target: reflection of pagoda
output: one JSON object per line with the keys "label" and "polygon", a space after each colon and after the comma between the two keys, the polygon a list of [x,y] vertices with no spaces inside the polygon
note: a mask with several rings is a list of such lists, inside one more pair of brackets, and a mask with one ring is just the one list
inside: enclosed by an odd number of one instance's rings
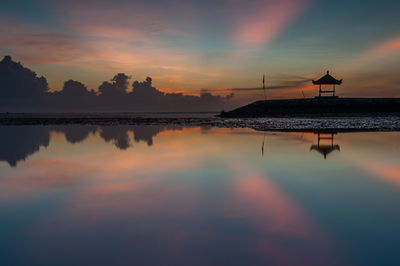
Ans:
{"label": "reflection of pagoda", "polygon": [[336,150],[340,152],[340,147],[338,144],[334,144],[334,135],[338,133],[314,133],[318,135],[318,142],[316,146],[315,144],[310,147],[310,150],[315,150],[322,154],[326,160],[327,155]]}

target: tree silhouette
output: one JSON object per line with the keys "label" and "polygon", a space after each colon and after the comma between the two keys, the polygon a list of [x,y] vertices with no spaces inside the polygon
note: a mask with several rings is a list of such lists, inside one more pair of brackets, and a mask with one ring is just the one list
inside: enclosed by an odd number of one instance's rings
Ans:
{"label": "tree silhouette", "polygon": [[5,56],[3,60],[0,63],[0,76],[1,86],[0,95],[1,97],[10,98],[33,97],[37,98],[42,96],[48,92],[48,84],[46,78],[42,77],[38,77],[36,73],[27,68],[23,67],[21,63],[13,61],[10,56]]}
{"label": "tree silhouette", "polygon": [[143,81],[132,81],[132,90],[129,90],[129,86],[131,77],[123,73],[118,73],[108,81],[104,81],[98,88],[98,92],[89,89],[82,83],[77,81],[71,80],[65,81],[62,91],[50,92],[45,77],[37,77],[36,73],[28,69],[23,67],[20,63],[12,61],[11,57],[7,56],[0,63],[0,112],[33,112],[37,111],[56,112],[68,111],[66,112],[120,111],[124,112],[129,111],[150,111],[154,112],[163,111],[219,111],[226,108],[234,94],[225,97],[212,95],[208,92],[203,93],[199,96],[191,96],[180,93],[165,93],[152,86],[152,77],[148,77]]}
{"label": "tree silhouette", "polygon": [[117,90],[122,92],[126,92],[129,86],[129,80],[131,77],[126,75],[125,73],[118,73],[118,74],[114,76],[111,80],[115,86],[115,87]]}

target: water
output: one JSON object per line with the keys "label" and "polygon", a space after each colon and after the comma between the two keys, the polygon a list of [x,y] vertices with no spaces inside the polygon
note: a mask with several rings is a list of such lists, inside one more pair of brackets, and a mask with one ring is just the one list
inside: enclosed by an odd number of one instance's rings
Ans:
{"label": "water", "polygon": [[0,126],[0,265],[400,265],[400,140],[400,132],[321,134],[318,142],[318,135],[313,133],[262,132],[251,129],[236,129],[205,127],[184,127],[163,125],[141,126],[105,126],[71,125],[67,126]]}

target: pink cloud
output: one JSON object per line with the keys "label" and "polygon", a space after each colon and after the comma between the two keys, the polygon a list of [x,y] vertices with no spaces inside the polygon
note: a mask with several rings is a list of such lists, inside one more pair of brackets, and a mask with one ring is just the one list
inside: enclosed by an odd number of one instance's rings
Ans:
{"label": "pink cloud", "polygon": [[382,60],[382,57],[387,57],[384,59],[391,59],[392,55],[396,55],[400,54],[400,36],[394,36],[389,39],[383,40],[376,44],[372,47],[362,52],[358,55],[348,61],[344,67],[344,68],[349,67],[352,71],[355,67],[360,68],[371,65],[371,61],[375,61],[373,65],[376,69],[377,64],[388,63],[388,60]]}
{"label": "pink cloud", "polygon": [[163,44],[161,35],[186,36],[191,35],[177,28],[172,27],[170,21],[171,19],[160,10],[151,5],[149,6],[133,2],[113,2],[111,5],[109,1],[78,1],[73,1],[65,4],[65,11],[62,20],[66,27],[87,36],[116,39],[124,41],[137,42],[149,44]]}
{"label": "pink cloud", "polygon": [[[83,68],[98,73],[110,72],[109,76],[103,76],[95,80],[87,75],[85,78],[91,79],[91,83],[87,84],[87,80],[80,80],[90,87],[95,88],[104,80],[109,78],[116,72],[125,72],[135,74],[138,69],[143,75],[160,76],[161,78],[154,81],[158,87],[160,83],[166,86],[175,86],[174,77],[185,75],[189,78],[181,79],[182,83],[191,78],[187,75],[199,75],[203,80],[216,79],[215,71],[198,65],[199,53],[185,51],[180,49],[161,45],[163,41],[159,34],[180,34],[178,29],[168,28],[162,29],[158,26],[149,26],[153,32],[147,31],[129,24],[124,25],[123,21],[111,23],[83,23],[80,28],[78,24],[65,25],[71,28],[67,31],[55,31],[5,19],[0,19],[0,34],[4,37],[0,38],[0,44],[5,51],[24,63],[38,65],[53,65]],[[76,77],[66,72],[61,74],[55,81],[54,76],[43,73],[49,80],[51,89],[60,89],[64,80]],[[104,21],[112,21],[112,17]],[[186,85],[194,83],[189,81]],[[169,74],[175,75],[169,78]],[[35,70],[35,67],[28,66]]]}
{"label": "pink cloud", "polygon": [[252,12],[246,12],[247,16],[242,18],[238,17],[239,24],[234,31],[233,38],[239,42],[244,43],[257,45],[266,44],[272,41],[284,31],[288,26],[299,14],[306,6],[307,1],[299,0],[284,0],[280,1],[257,1],[253,8]]}
{"label": "pink cloud", "polygon": [[[195,60],[196,55],[180,52],[172,49],[155,47],[151,45],[141,46],[133,46],[129,42],[119,41],[119,38],[127,38],[133,40],[135,32],[122,28],[114,29],[116,28],[91,25],[85,25],[88,34],[91,32],[98,37],[104,36],[106,38],[99,40],[78,37],[76,34],[63,34],[57,33],[27,25],[14,22],[12,23],[0,23],[0,33],[3,37],[0,41],[0,45],[8,49],[12,55],[17,54],[17,59],[27,63],[40,64],[44,65],[48,64],[83,67],[97,69],[102,68],[114,71],[126,71],[129,69],[146,68],[157,69],[163,69],[169,72],[176,71],[187,71],[191,69],[188,65]],[[125,35],[131,32],[131,37]],[[11,29],[6,25],[13,25]]]}
{"label": "pink cloud", "polygon": [[35,63],[47,62],[48,63],[58,63],[62,60],[67,61],[82,57],[93,52],[90,48],[80,43],[77,39],[70,35],[46,31],[30,25],[22,24],[12,20],[6,19],[2,19],[0,22],[0,33],[3,37],[0,40],[0,45],[11,50],[13,54],[17,54],[19,58],[25,61]]}

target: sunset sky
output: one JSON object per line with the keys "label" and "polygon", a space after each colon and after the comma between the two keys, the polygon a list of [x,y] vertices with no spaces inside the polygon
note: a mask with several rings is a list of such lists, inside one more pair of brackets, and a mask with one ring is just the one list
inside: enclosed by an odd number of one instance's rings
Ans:
{"label": "sunset sky", "polygon": [[227,94],[233,92],[241,99],[257,99],[263,91],[250,89],[260,87],[263,73],[267,74],[267,86],[273,87],[266,93],[273,98],[302,97],[301,90],[308,96],[313,96],[315,88],[309,80],[319,78],[328,70],[337,78],[345,81],[338,89],[338,94],[345,96],[400,96],[400,0],[371,1],[367,0],[279,0],[221,0],[207,1],[179,0],[163,1],[147,0],[139,1],[117,0],[73,0],[69,1],[53,0],[1,0],[0,5],[0,56],[10,55],[16,60],[47,78],[51,89],[60,90],[67,79],[79,80],[95,90],[105,80],[109,80],[115,73],[123,72],[140,81],[149,75],[153,78],[154,86],[165,92],[182,92],[186,94],[197,94],[202,91],[209,91],[215,94]]}

